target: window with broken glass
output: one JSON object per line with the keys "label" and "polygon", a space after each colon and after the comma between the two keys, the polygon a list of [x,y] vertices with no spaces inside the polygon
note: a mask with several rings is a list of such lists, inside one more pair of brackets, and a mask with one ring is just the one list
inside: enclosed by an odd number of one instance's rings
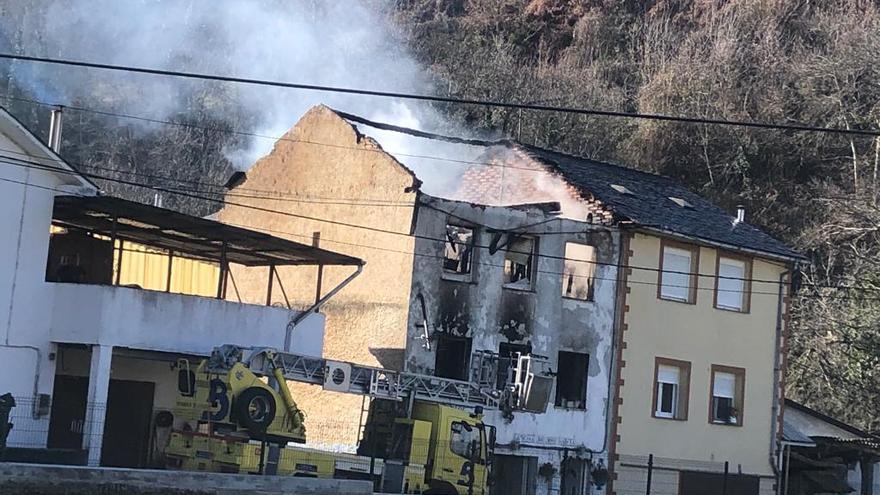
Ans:
{"label": "window with broken glass", "polygon": [[444,272],[448,274],[467,275],[471,273],[473,257],[474,235],[474,229],[456,225],[447,224],[446,229],[446,237],[444,255]]}
{"label": "window with broken glass", "polygon": [[572,298],[592,302],[594,293],[594,278],[596,263],[596,250],[594,246],[582,244],[567,242],[565,248],[565,258],[564,263],[562,293],[563,297]]}
{"label": "window with broken glass", "polygon": [[507,246],[504,263],[504,286],[509,288],[526,289],[531,289],[534,275],[537,250],[537,239],[532,237],[516,236],[511,236]]}

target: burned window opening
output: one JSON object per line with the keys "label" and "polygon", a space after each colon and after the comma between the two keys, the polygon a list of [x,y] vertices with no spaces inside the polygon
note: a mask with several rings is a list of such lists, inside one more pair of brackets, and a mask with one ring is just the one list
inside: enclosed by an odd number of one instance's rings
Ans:
{"label": "burned window opening", "polygon": [[471,338],[453,336],[440,333],[437,339],[436,347],[435,376],[453,379],[464,380],[468,379],[468,373],[470,368]]}
{"label": "burned window opening", "polygon": [[515,236],[511,236],[507,246],[504,263],[504,286],[509,288],[526,289],[531,289],[535,265],[537,249],[537,239],[532,237]]}
{"label": "burned window opening", "polygon": [[497,383],[496,385],[499,390],[514,383],[514,378],[513,374],[517,364],[517,353],[524,355],[531,354],[532,349],[530,344],[517,344],[505,342],[499,345],[498,357]]}
{"label": "burned window opening", "polygon": [[595,273],[597,257],[596,248],[590,245],[568,242],[565,246],[565,258],[564,262],[562,294],[564,297],[588,301],[594,301],[594,291]]}
{"label": "burned window opening", "polygon": [[558,356],[556,382],[555,406],[570,409],[586,409],[586,398],[589,354],[564,351],[559,351]]}
{"label": "burned window opening", "polygon": [[471,228],[448,224],[446,225],[446,237],[444,253],[444,271],[448,273],[455,274],[466,275],[471,273],[474,241],[474,232]]}

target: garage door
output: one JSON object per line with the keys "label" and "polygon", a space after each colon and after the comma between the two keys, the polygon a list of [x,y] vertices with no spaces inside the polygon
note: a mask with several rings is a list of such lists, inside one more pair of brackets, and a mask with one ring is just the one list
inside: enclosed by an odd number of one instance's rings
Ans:
{"label": "garage door", "polygon": [[[683,470],[680,474],[680,495],[722,495],[724,487],[724,477],[723,473],[688,472]],[[758,495],[760,482],[757,476],[734,474],[727,474],[726,495]]]}

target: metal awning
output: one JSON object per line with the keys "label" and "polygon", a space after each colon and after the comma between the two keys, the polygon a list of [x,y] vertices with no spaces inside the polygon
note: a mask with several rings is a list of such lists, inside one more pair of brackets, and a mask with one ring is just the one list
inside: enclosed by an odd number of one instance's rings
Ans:
{"label": "metal awning", "polygon": [[360,259],[258,232],[166,209],[108,196],[85,197],[73,196],[56,196],[52,223],[62,227],[83,230],[113,238],[137,243],[190,256],[199,259],[223,263],[233,263],[249,266],[323,265],[337,265],[360,266],[364,263]]}

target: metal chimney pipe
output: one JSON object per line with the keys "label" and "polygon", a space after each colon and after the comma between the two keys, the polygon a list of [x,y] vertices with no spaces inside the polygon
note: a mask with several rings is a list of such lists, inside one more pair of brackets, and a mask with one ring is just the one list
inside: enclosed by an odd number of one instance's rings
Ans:
{"label": "metal chimney pipe", "polygon": [[60,153],[62,130],[62,113],[63,107],[59,106],[51,111],[48,143],[50,148],[56,153]]}
{"label": "metal chimney pipe", "polygon": [[743,223],[745,220],[746,210],[744,205],[737,205],[736,219],[735,222],[736,224]]}

